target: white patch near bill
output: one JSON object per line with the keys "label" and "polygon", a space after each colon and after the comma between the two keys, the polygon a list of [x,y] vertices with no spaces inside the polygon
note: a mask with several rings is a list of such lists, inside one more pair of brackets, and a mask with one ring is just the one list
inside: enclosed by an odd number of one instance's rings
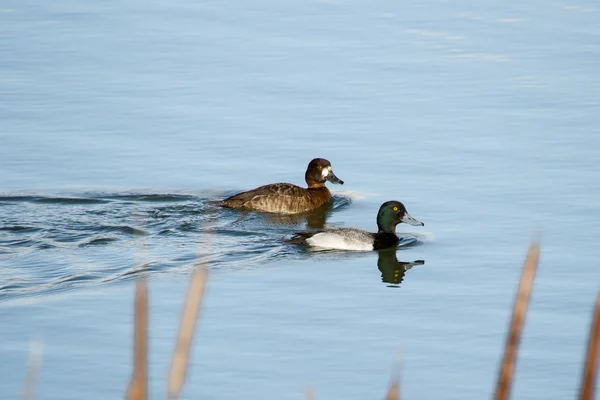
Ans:
{"label": "white patch near bill", "polygon": [[326,168],[323,168],[322,173],[322,177],[324,178],[328,176],[331,171],[331,166],[330,166]]}
{"label": "white patch near bill", "polygon": [[361,251],[369,251],[373,250],[373,243],[367,243],[363,241],[352,238],[346,237],[336,233],[326,232],[318,233],[305,241],[311,246],[329,249]]}

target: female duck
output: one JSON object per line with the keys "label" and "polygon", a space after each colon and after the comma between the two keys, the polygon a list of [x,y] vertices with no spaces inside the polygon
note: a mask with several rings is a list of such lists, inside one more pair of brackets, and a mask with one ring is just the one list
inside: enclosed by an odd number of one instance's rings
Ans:
{"label": "female duck", "polygon": [[278,183],[262,186],[255,189],[237,194],[222,201],[219,206],[230,208],[241,208],[258,211],[289,214],[293,214],[308,211],[319,207],[331,200],[331,193],[325,185],[326,180],[336,184],[343,184],[344,182],[336,177],[328,160],[321,158],[315,158],[309,163],[304,178],[309,188],[304,188],[288,183]]}
{"label": "female duck", "polygon": [[408,214],[405,207],[401,202],[395,201],[387,201],[381,205],[377,217],[378,233],[371,233],[363,230],[352,228],[341,228],[320,230],[311,232],[300,232],[295,234],[288,242],[296,244],[300,244],[327,249],[350,250],[362,251],[377,250],[397,245],[399,241],[396,231],[396,225],[403,222],[416,226],[424,226],[424,223],[417,220]]}

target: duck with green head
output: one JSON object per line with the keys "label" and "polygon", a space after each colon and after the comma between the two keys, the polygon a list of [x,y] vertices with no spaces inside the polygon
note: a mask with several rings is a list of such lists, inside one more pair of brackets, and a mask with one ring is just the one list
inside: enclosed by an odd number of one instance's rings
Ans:
{"label": "duck with green head", "polygon": [[387,201],[381,205],[377,217],[378,233],[373,233],[354,228],[338,228],[296,233],[288,242],[326,249],[364,251],[377,250],[395,246],[399,243],[399,238],[396,233],[396,226],[400,223],[404,222],[415,226],[424,226],[424,223],[417,220],[409,215],[404,205],[398,201]]}

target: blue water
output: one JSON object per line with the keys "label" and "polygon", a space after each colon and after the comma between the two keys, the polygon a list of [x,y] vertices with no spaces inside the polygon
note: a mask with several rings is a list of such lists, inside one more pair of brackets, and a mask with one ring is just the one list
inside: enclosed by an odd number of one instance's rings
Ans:
{"label": "blue water", "polygon": [[[530,238],[541,235],[542,256],[521,346],[513,398],[575,398],[593,304],[599,284],[600,112],[600,4],[533,1],[510,4],[498,1],[349,2],[342,0],[295,2],[161,2],[84,3],[68,0],[49,3],[7,0],[0,5],[0,389],[3,398],[17,398],[24,380],[30,338],[43,340],[44,352],[37,399],[114,398],[123,394],[130,376],[134,277],[150,271],[150,366],[152,398],[164,398],[167,371],[189,273],[197,260],[208,263],[210,275],[184,398],[300,399],[307,385],[317,388],[317,398],[382,398],[396,363],[401,359],[403,394],[406,398],[482,399],[491,395],[520,269]],[[327,157],[344,186],[331,186],[336,198],[327,213],[290,219],[214,208],[224,196],[270,182],[302,183],[306,164],[314,157]],[[417,239],[393,253],[309,252],[282,242],[293,232],[325,225],[374,229],[378,205],[390,199],[400,200],[425,227],[398,227],[402,235]]]}

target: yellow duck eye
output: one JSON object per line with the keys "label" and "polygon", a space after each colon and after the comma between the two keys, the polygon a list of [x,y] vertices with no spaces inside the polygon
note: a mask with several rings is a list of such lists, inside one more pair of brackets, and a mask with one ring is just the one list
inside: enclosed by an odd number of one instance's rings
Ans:
{"label": "yellow duck eye", "polygon": [[398,211],[398,207],[393,207],[394,212],[395,211]]}

